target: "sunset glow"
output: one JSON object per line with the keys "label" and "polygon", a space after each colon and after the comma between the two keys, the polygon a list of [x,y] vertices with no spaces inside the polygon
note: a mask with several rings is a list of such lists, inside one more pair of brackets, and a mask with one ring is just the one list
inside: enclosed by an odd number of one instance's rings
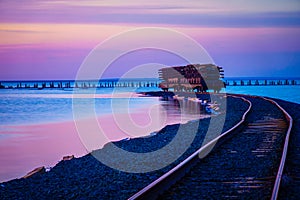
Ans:
{"label": "sunset glow", "polygon": [[193,1],[183,2],[165,1],[160,3],[145,1],[49,1],[38,1],[30,0],[25,4],[9,1],[0,1],[0,52],[1,80],[60,79],[74,79],[77,71],[84,59],[95,46],[107,39],[122,32],[141,27],[158,27],[174,29],[183,33],[199,42],[211,55],[217,64],[225,68],[226,76],[294,76],[299,73],[300,56],[300,2],[295,0],[283,1],[255,1],[247,2],[238,0],[227,2],[218,0],[212,1]]}

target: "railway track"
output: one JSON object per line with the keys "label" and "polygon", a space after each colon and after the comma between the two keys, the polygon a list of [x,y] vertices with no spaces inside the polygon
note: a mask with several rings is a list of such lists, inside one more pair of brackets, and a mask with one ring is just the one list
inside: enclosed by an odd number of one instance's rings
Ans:
{"label": "railway track", "polygon": [[[280,188],[281,178],[287,152],[289,136],[292,125],[292,119],[287,112],[283,109],[275,102],[271,100],[263,98],[248,98],[240,97],[249,103],[249,108],[244,114],[242,120],[235,126],[201,148],[185,160],[168,172],[128,199],[151,199],[155,198],[162,199],[276,199]],[[205,155],[209,152],[208,156]]]}

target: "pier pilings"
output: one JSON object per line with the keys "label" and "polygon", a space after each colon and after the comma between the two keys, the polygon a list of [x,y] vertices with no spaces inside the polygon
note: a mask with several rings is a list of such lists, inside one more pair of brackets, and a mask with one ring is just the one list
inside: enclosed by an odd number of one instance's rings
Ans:
{"label": "pier pilings", "polygon": [[289,85],[300,85],[300,79],[241,79],[243,80],[235,79],[231,79],[225,81],[226,86],[270,86]]}
{"label": "pier pilings", "polygon": [[[52,89],[71,89],[76,88],[80,89],[97,88],[129,88],[154,87],[158,88],[161,81],[147,80],[113,80],[109,80],[91,81],[65,81],[61,80],[57,81],[0,81],[0,89],[47,89],[45,88]],[[300,86],[300,78],[298,79],[229,79],[225,80],[225,85],[228,86],[287,86],[296,85]]]}

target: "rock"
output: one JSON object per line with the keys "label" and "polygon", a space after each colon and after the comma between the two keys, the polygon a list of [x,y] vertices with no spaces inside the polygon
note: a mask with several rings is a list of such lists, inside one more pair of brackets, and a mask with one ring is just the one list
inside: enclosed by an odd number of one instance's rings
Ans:
{"label": "rock", "polygon": [[46,172],[46,170],[44,166],[36,168],[35,169],[25,175],[23,178],[25,178],[25,179],[30,177],[34,175],[35,174],[42,174]]}
{"label": "rock", "polygon": [[74,157],[74,155],[70,155],[68,156],[64,156],[63,159],[64,161],[73,159]]}

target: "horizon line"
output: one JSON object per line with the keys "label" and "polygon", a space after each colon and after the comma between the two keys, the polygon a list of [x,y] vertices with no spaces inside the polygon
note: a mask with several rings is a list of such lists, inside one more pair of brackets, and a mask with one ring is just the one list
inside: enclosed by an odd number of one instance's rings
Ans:
{"label": "horizon line", "polygon": [[[108,78],[94,79],[82,79],[78,80],[74,79],[4,79],[0,80],[0,82],[16,82],[20,81],[25,82],[32,82],[37,81],[35,82],[49,81],[53,81],[57,82],[62,81],[73,81],[71,82],[80,81],[97,81],[106,80],[121,79],[125,80],[140,79],[156,79],[161,80],[157,77],[137,77],[131,78],[113,77],[106,77]],[[231,76],[222,78],[223,80],[230,79],[269,79],[267,80],[274,79],[278,79],[282,80],[289,79],[293,79],[300,80],[300,76],[296,77],[288,76],[281,76],[283,77],[277,76],[273,76],[275,77],[269,76]]]}

